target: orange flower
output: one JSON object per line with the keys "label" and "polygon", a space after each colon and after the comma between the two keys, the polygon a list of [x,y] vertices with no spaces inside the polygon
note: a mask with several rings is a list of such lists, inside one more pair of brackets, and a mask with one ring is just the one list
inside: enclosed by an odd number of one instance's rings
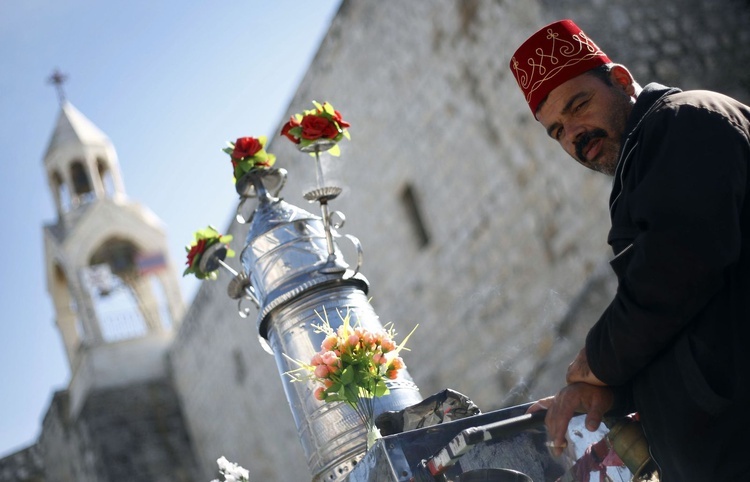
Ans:
{"label": "orange flower", "polygon": [[383,350],[384,353],[387,352],[394,350],[396,347],[395,343],[390,338],[386,337],[384,337],[381,341],[381,346]]}
{"label": "orange flower", "polygon": [[325,391],[324,387],[317,387],[314,392],[314,396],[317,400],[324,401],[326,397]]}
{"label": "orange flower", "polygon": [[328,335],[325,339],[321,345],[321,348],[327,351],[333,350],[336,346],[338,341],[337,337],[333,335]]}

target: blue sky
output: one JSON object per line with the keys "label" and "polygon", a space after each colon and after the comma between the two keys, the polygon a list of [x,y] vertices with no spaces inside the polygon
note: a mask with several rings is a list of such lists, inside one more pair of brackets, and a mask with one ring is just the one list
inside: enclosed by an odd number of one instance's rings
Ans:
{"label": "blue sky", "polygon": [[[117,152],[128,198],[148,207],[165,223],[171,258],[181,266],[185,247],[195,230],[209,223],[221,228],[228,225],[237,204],[224,154],[220,152],[226,141],[247,135],[275,135],[291,98],[342,0],[219,0],[196,2],[136,0],[23,0],[0,0],[0,181],[0,219],[4,233],[0,238],[1,273],[0,364],[0,457],[35,442],[53,391],[67,387],[69,371],[55,324],[52,303],[46,290],[42,226],[57,220],[53,200],[45,179],[43,157],[60,109],[54,88],[45,81],[56,67],[69,76],[65,88],[66,98],[110,138]],[[197,288],[197,280],[181,279],[183,296],[189,303]]]}

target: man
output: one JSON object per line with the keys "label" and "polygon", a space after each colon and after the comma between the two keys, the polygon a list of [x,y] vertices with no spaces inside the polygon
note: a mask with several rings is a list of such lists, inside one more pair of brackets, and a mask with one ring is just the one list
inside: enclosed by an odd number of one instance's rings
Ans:
{"label": "man", "polygon": [[595,431],[605,414],[625,414],[637,411],[649,443],[653,461],[658,465],[662,482],[750,480],[750,460],[744,440],[749,439],[750,419],[750,197],[748,180],[750,159],[750,108],[721,94],[704,91],[683,91],[653,83],[641,88],[623,65],[615,64],[569,19],[541,28],[518,49],[509,64],[534,117],[571,157],[588,168],[614,176],[610,207],[612,225],[607,239],[615,254],[611,264],[619,283],[614,299],[588,333],[584,347],[568,368],[567,385],[556,396],[538,401],[529,411],[547,409],[546,422],[554,454],[562,453],[568,423],[575,412],[586,413],[586,427]]}

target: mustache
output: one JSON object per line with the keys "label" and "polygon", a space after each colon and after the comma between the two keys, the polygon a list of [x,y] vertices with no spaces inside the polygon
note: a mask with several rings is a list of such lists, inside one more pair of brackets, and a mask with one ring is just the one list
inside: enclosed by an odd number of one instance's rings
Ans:
{"label": "mustache", "polygon": [[583,133],[574,143],[575,147],[575,151],[578,159],[584,162],[586,161],[583,151],[586,146],[593,140],[599,138],[604,138],[608,137],[607,132],[600,128],[599,128]]}

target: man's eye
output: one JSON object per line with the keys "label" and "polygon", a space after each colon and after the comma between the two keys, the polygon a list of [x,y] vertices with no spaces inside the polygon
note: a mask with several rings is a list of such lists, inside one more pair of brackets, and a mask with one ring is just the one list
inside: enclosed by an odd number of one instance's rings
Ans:
{"label": "man's eye", "polygon": [[553,134],[554,139],[559,141],[562,135],[563,131],[563,129],[561,128],[559,128],[554,131],[554,136]]}
{"label": "man's eye", "polygon": [[574,110],[576,112],[580,111],[588,102],[588,100],[587,100],[578,104]]}

